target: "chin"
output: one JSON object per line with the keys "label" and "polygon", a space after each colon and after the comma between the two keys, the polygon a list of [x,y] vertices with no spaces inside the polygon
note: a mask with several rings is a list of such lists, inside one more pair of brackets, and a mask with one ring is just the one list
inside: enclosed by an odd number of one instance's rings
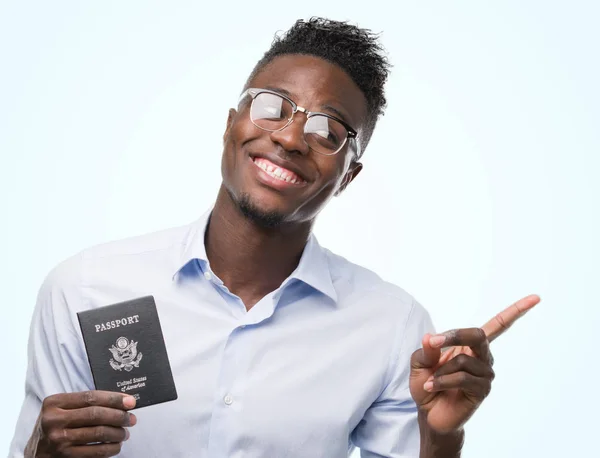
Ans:
{"label": "chin", "polygon": [[298,217],[298,211],[302,205],[302,197],[288,191],[275,189],[257,181],[254,176],[250,177],[238,170],[238,175],[226,178],[232,178],[224,181],[224,187],[235,206],[239,209],[243,216],[258,226],[267,229],[277,228],[290,223]]}
{"label": "chin", "polygon": [[242,193],[235,201],[243,215],[254,223],[261,227],[270,229],[279,227],[286,222],[287,214],[279,208],[273,206],[269,206],[247,193]]}

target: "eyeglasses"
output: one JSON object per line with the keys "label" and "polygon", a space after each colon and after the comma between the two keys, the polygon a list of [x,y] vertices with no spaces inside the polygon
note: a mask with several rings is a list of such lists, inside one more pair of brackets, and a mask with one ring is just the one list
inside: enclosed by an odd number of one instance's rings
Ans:
{"label": "eyeglasses", "polygon": [[305,113],[307,117],[304,127],[304,140],[311,149],[318,153],[329,156],[334,155],[340,151],[348,141],[358,158],[360,154],[360,148],[357,137],[357,132],[345,122],[334,116],[325,113],[311,112],[299,106],[289,98],[274,91],[263,89],[249,88],[243,92],[240,98],[240,102],[247,96],[251,96],[250,118],[253,124],[260,129],[271,132],[281,131],[292,123],[295,114],[299,111]]}

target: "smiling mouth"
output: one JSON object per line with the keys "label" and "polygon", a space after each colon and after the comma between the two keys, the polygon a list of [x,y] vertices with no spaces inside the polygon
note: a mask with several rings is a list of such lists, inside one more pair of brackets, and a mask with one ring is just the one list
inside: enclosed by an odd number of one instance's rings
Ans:
{"label": "smiling mouth", "polygon": [[255,157],[253,160],[254,164],[262,170],[268,175],[276,180],[297,185],[303,185],[307,183],[307,181],[303,179],[293,172],[289,170],[276,165],[270,161],[264,158],[259,157]]}

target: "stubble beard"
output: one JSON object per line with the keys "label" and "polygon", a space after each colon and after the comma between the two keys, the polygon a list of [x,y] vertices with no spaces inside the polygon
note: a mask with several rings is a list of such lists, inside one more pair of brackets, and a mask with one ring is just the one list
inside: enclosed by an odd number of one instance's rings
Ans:
{"label": "stubble beard", "polygon": [[285,215],[282,213],[274,210],[268,211],[262,209],[254,202],[252,200],[251,196],[247,193],[243,193],[237,198],[230,194],[232,199],[237,205],[244,217],[251,221],[251,222],[264,229],[275,229],[281,227],[285,221]]}

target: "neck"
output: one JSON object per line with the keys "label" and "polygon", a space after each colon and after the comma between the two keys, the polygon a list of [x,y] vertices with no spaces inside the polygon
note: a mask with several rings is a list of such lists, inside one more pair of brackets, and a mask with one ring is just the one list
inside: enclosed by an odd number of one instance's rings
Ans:
{"label": "neck", "polygon": [[283,224],[275,228],[263,228],[244,216],[225,188],[221,185],[206,233],[205,242],[207,256],[213,271],[224,283],[231,292],[241,298],[248,310],[267,294],[278,288],[297,266],[311,231],[312,222],[297,224]]}

